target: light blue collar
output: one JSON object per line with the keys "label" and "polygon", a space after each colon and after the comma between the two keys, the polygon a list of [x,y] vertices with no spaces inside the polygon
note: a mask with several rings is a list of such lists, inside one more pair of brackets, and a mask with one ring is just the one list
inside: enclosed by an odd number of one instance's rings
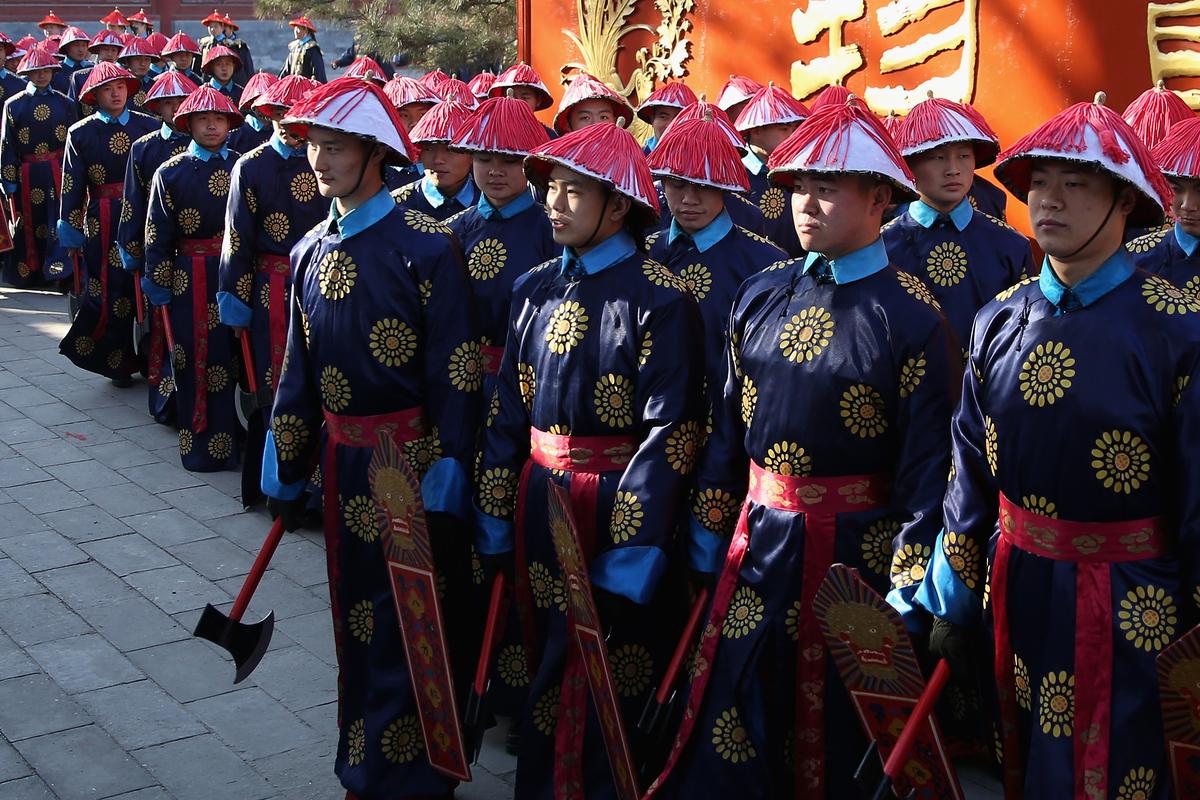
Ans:
{"label": "light blue collar", "polygon": [[226,40],[226,35],[222,33],[215,36],[214,39],[214,43],[220,43]]}
{"label": "light blue collar", "polygon": [[297,47],[306,43],[313,41],[312,37],[311,35],[307,35],[298,41]]}
{"label": "light blue collar", "polygon": [[466,180],[456,195],[452,198],[447,198],[434,186],[427,176],[422,177],[420,187],[421,191],[432,207],[439,208],[450,199],[457,200],[462,207],[469,207],[474,201],[474,186],[472,177],[468,175]]}
{"label": "light blue collar", "polygon": [[282,158],[287,159],[304,155],[306,148],[303,146],[293,148],[286,145],[278,134],[273,132],[269,140],[271,146]]}
{"label": "light blue collar", "polygon": [[652,152],[657,145],[659,140],[656,136],[652,136],[645,142],[645,151],[648,153]]}
{"label": "light blue collar", "polygon": [[184,138],[187,136],[181,132],[174,129],[165,123],[163,123],[159,132],[160,137],[164,140],[170,140],[173,138]]}
{"label": "light blue collar", "polygon": [[90,62],[86,60],[80,61],[76,61],[68,57],[64,57],[63,61],[61,62],[63,67],[66,68],[75,69],[84,66],[90,65]]}
{"label": "light blue collar", "polygon": [[206,84],[226,94],[231,94],[235,87],[235,83],[232,78],[225,84],[220,83],[214,76],[211,76]]}
{"label": "light blue collar", "polygon": [[1194,255],[1198,245],[1200,245],[1200,240],[1184,231],[1180,223],[1177,222],[1174,227],[1174,235],[1177,243],[1188,257]]}
{"label": "light blue collar", "polygon": [[673,217],[670,226],[668,236],[668,243],[673,245],[680,236],[690,236],[699,251],[703,253],[722,240],[734,227],[728,211],[722,210],[708,225],[693,234],[689,234],[680,227]]}
{"label": "light blue collar", "polygon": [[490,220],[497,216],[501,219],[511,219],[531,207],[534,203],[534,197],[528,192],[523,192],[504,206],[497,208],[489,202],[485,194],[481,192],[476,205],[478,213],[486,220]]}
{"label": "light blue collar", "polygon": [[[835,283],[839,285],[847,284],[870,276],[886,268],[889,263],[889,258],[882,238],[878,238],[870,245],[835,259],[828,259]],[[821,254],[816,252],[811,252],[806,256],[803,272],[807,274],[812,271]]]}
{"label": "light blue collar", "polygon": [[560,261],[560,274],[567,274],[570,267],[576,263],[582,266],[583,272],[589,275],[594,275],[632,256],[637,250],[631,235],[622,229],[581,256],[576,254],[571,248],[565,248]]}
{"label": "light blue collar", "polygon": [[[909,203],[908,212],[923,228],[930,229],[942,213],[920,200]],[[964,199],[953,209],[948,214],[951,222],[959,232],[963,231],[972,220],[974,211],[968,199]]]}
{"label": "light blue collar", "polygon": [[192,139],[188,147],[189,153],[207,163],[211,158],[219,156],[223,160],[227,159],[230,154],[227,146],[223,145],[218,152],[215,153],[200,146]]}
{"label": "light blue collar", "polygon": [[0,66],[0,79],[7,78],[10,74],[4,66]]}
{"label": "light blue collar", "polygon": [[256,131],[261,131],[265,130],[265,125],[253,112],[245,114],[244,123],[248,125]]}
{"label": "light blue collar", "polygon": [[110,124],[119,124],[123,126],[129,122],[130,116],[130,110],[126,107],[119,116],[114,117],[103,110],[97,109],[95,113],[103,122]]}
{"label": "light blue collar", "polygon": [[366,202],[344,215],[338,211],[336,200],[331,203],[331,209],[327,222],[331,220],[336,222],[341,238],[346,240],[362,232],[381,220],[396,207],[396,202],[385,187]]}
{"label": "light blue collar", "polygon": [[757,155],[747,146],[746,153],[742,158],[742,162],[751,174],[758,175],[765,169],[765,163],[757,157]]}
{"label": "light blue collar", "polygon": [[1044,296],[1059,309],[1059,313],[1090,305],[1123,282],[1134,272],[1135,266],[1130,254],[1122,247],[1106,260],[1097,270],[1074,286],[1069,288],[1061,282],[1052,269],[1048,256],[1044,260],[1039,280],[1039,287]]}
{"label": "light blue collar", "polygon": [[149,72],[157,75],[161,75],[167,69],[160,67],[156,64],[152,62],[149,68]]}
{"label": "light blue collar", "polygon": [[48,95],[51,90],[49,86],[48,87],[39,91],[32,82],[29,82],[23,91],[30,95]]}

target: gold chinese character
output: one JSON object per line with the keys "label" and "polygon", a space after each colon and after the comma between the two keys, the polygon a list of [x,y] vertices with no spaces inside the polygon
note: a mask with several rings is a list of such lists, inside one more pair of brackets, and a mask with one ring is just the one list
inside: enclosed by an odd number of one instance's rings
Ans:
{"label": "gold chinese character", "polygon": [[792,16],[792,27],[796,41],[801,44],[813,43],[823,32],[828,31],[829,55],[818,57],[809,62],[798,60],[791,65],[791,86],[793,95],[803,99],[830,85],[841,84],[850,73],[863,66],[864,61],[860,47],[854,44],[844,44],[844,24],[863,18],[866,12],[866,0],[810,0],[806,10],[794,9]]}
{"label": "gold chinese character", "polygon": [[[1147,3],[1147,34],[1152,82],[1177,77],[1200,77],[1200,52],[1184,49],[1171,52],[1163,52],[1159,44],[1164,41],[1179,41],[1195,44],[1200,42],[1200,26],[1188,25],[1160,25],[1166,18],[1188,16],[1200,14],[1200,0],[1185,0],[1184,2],[1162,3]],[[1200,109],[1200,90],[1188,89],[1177,92],[1192,109]]]}
{"label": "gold chinese character", "polygon": [[928,78],[912,88],[896,85],[865,88],[865,101],[875,113],[884,114],[894,111],[904,113],[929,95],[969,103],[974,93],[978,51],[977,0],[894,0],[875,12],[882,35],[889,37],[922,20],[931,12],[939,8],[962,4],[962,13],[956,21],[942,30],[923,35],[913,43],[888,49],[880,55],[879,74],[898,72],[923,63],[940,53],[962,48],[960,64],[950,75]]}

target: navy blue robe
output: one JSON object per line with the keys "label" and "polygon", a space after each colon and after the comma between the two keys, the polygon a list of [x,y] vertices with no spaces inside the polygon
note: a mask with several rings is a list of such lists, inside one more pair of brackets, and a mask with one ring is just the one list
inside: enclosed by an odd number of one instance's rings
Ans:
{"label": "navy blue robe", "polygon": [[[480,192],[469,174],[466,181],[455,196],[447,198],[440,195],[437,189],[428,184],[428,177],[423,177],[415,182],[407,184],[392,192],[397,204],[404,208],[420,212],[440,221],[444,221],[457,214],[471,207],[479,200]],[[441,201],[436,207],[427,195],[427,190]]]}

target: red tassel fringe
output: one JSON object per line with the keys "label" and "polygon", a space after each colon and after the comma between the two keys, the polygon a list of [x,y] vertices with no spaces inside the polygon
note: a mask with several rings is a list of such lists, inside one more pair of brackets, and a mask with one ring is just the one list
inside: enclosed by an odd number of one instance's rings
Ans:
{"label": "red tassel fringe", "polygon": [[1159,168],[1164,172],[1185,177],[1200,177],[1200,118],[1192,118],[1174,124],[1167,135],[1152,151],[1152,155]]}
{"label": "red tassel fringe", "polygon": [[750,189],[745,167],[725,134],[717,124],[711,121],[692,119],[670,127],[648,158],[651,172],[666,172],[678,178],[727,190],[737,187],[744,191]]}
{"label": "red tassel fringe", "polygon": [[800,153],[812,146],[812,150],[803,166],[809,166],[820,163],[833,165],[844,169],[849,155],[850,129],[856,125],[861,127],[889,158],[900,173],[912,180],[910,171],[882,123],[855,97],[840,105],[826,105],[818,109],[786,140],[772,153],[767,166],[772,170],[793,163]]}

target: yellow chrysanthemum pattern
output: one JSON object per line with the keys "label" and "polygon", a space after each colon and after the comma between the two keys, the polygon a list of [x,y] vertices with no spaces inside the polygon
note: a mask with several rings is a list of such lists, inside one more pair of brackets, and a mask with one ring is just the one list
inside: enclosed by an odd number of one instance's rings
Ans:
{"label": "yellow chrysanthemum pattern", "polygon": [[1140,585],[1128,591],[1120,603],[1118,611],[1119,628],[1125,633],[1126,639],[1139,649],[1149,652],[1159,652],[1170,643],[1176,632],[1178,619],[1175,601],[1167,591],[1160,587],[1152,585]]}
{"label": "yellow chrysanthemum pattern", "polygon": [[1133,494],[1150,476],[1150,458],[1149,449],[1142,439],[1129,431],[1114,430],[1103,434],[1095,441],[1091,454],[1091,466],[1095,471],[1095,477],[1107,488],[1118,494]]}

